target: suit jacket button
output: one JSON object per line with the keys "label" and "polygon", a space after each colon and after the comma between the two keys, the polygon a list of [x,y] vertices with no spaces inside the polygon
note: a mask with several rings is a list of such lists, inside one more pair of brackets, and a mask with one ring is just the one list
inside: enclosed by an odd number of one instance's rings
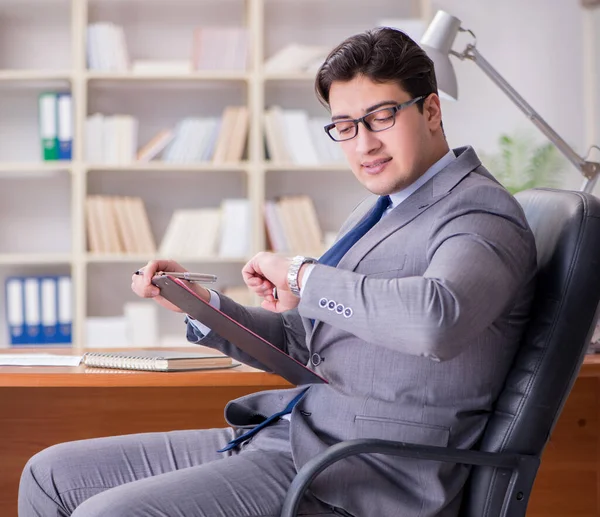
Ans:
{"label": "suit jacket button", "polygon": [[332,300],[331,299],[327,305],[327,308],[330,310],[334,310],[336,306],[337,305],[335,301]]}
{"label": "suit jacket button", "polygon": [[336,313],[338,314],[342,314],[343,313],[345,308],[342,304],[338,304],[335,309]]}
{"label": "suit jacket button", "polygon": [[314,366],[318,366],[320,364],[322,360],[321,356],[317,353],[313,353],[311,357],[311,362]]}
{"label": "suit jacket button", "polygon": [[350,308],[346,308],[344,311],[344,317],[349,318],[352,316],[353,312],[354,311]]}
{"label": "suit jacket button", "polygon": [[328,299],[324,298],[321,298],[319,301],[319,306],[322,308],[326,307],[328,303]]}

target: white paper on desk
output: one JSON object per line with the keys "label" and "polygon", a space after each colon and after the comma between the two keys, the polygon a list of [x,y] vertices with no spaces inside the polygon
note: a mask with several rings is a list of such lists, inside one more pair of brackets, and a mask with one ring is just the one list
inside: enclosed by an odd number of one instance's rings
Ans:
{"label": "white paper on desk", "polygon": [[78,366],[82,360],[82,356],[51,354],[0,354],[0,366]]}

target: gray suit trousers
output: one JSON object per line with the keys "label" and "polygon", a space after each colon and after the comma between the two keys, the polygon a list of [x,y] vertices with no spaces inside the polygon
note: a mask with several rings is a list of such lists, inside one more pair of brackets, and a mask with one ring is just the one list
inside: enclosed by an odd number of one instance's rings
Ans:
{"label": "gray suit trousers", "polygon": [[[109,437],[60,444],[44,450],[32,457],[25,467],[20,484],[18,509],[20,517],[170,517],[267,517],[279,515],[285,494],[296,472],[290,449],[288,421],[282,420],[262,431],[239,449],[226,453],[215,452],[240,432],[228,429],[194,430]],[[303,503],[301,515],[337,515],[332,508],[309,496]]]}

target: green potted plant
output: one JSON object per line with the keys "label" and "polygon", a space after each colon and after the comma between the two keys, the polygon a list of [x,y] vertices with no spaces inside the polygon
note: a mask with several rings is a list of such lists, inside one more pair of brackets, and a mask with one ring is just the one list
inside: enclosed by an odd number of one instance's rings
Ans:
{"label": "green potted plant", "polygon": [[499,150],[496,154],[479,153],[483,164],[494,176],[502,184],[513,194],[519,191],[535,187],[559,187],[561,183],[561,178],[565,160],[552,143],[538,144],[529,135],[516,133],[512,136],[505,134],[500,135],[498,142]]}

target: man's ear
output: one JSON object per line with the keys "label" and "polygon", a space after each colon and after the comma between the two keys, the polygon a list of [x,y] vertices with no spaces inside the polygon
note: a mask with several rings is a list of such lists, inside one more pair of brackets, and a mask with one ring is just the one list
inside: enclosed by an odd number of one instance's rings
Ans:
{"label": "man's ear", "polygon": [[442,116],[440,101],[439,95],[432,93],[425,99],[423,106],[423,111],[427,121],[428,126],[431,131],[436,131],[441,128]]}

